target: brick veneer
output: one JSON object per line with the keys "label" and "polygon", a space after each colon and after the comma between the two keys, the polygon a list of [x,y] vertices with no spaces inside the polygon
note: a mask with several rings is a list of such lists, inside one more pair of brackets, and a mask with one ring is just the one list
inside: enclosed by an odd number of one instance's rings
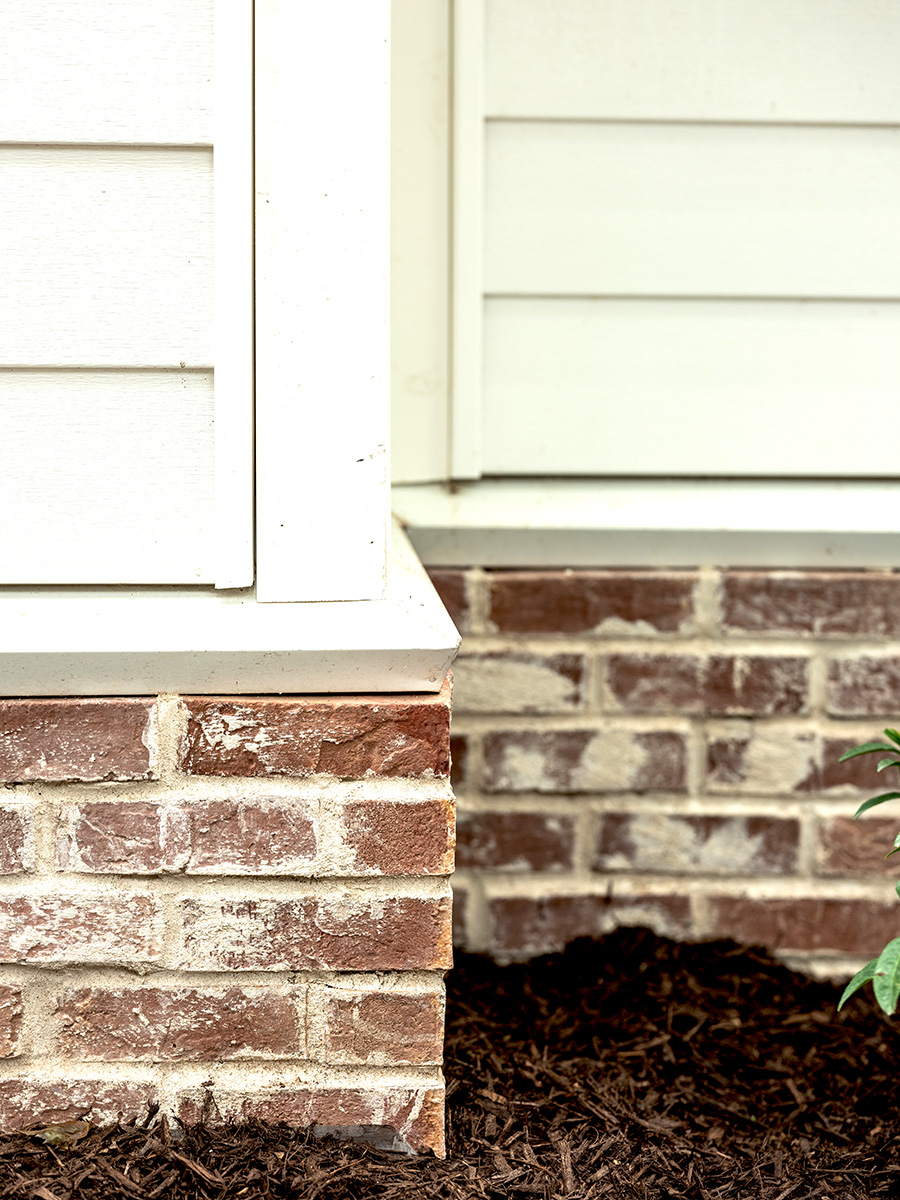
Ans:
{"label": "brick veneer", "polygon": [[443,1153],[443,972],[449,967],[454,813],[449,784],[449,686],[436,696],[399,696],[0,700],[0,966],[0,1128],[18,1127],[88,1114],[96,1121],[139,1114],[154,1100],[170,1115],[192,1120],[204,1112],[343,1128],[393,1144]]}
{"label": "brick veneer", "polygon": [[526,957],[623,923],[648,923],[661,933],[686,938],[728,937],[761,943],[809,969],[841,973],[900,933],[900,908],[889,881],[897,859],[883,861],[900,823],[888,808],[855,824],[850,819],[860,798],[879,789],[872,759],[837,762],[844,750],[900,719],[900,574],[888,572],[688,571],[489,571],[433,570],[432,577],[465,638],[457,665],[452,747],[459,814],[456,937],[460,944],[505,958]]}

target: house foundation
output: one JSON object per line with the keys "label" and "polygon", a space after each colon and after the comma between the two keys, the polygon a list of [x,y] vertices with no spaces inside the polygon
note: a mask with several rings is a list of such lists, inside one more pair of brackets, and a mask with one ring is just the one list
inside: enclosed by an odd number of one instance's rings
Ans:
{"label": "house foundation", "polygon": [[443,973],[451,964],[449,875],[454,853],[454,807],[449,782],[449,683],[437,695],[186,697],[0,700],[0,873],[0,1126],[10,1130],[85,1116],[95,1122],[140,1116],[151,1102],[179,1120],[259,1118],[353,1134],[396,1149],[443,1153]]}
{"label": "house foundation", "polygon": [[763,945],[802,970],[828,975],[849,975],[899,931],[895,858],[885,859],[897,833],[899,812],[888,805],[856,823],[851,818],[861,800],[891,786],[866,757],[840,763],[842,753],[900,721],[900,574],[894,571],[680,570],[433,570],[433,579],[464,637],[454,669],[454,774],[459,806],[458,872],[454,879],[458,944],[506,960],[558,950],[576,937],[600,935],[619,925],[650,925],[659,935],[691,940],[726,938]]}

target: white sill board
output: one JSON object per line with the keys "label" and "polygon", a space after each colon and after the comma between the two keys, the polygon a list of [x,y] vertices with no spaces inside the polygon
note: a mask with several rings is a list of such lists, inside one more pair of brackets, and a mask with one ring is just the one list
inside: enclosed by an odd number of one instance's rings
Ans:
{"label": "white sill board", "polygon": [[800,569],[900,568],[900,483],[885,481],[747,481],[515,479],[463,483],[394,486],[391,503],[425,565],[432,567],[615,567],[682,568],[717,566]]}
{"label": "white sill board", "polygon": [[388,562],[386,595],[383,600],[311,603],[258,604],[253,590],[217,591],[207,588],[0,588],[0,696],[50,696],[153,695],[167,691],[188,694],[438,692],[459,644],[458,634],[404,534],[395,528]]}

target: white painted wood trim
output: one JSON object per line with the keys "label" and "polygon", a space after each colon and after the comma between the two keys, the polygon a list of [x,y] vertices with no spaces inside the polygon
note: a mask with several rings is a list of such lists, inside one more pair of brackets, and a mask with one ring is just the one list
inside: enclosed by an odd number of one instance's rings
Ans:
{"label": "white painted wood trim", "polygon": [[453,244],[451,473],[454,478],[469,479],[480,477],[481,461],[484,234],[484,76],[485,0],[454,0],[453,77]]}
{"label": "white painted wood trim", "polygon": [[216,588],[241,588],[251,586],[254,579],[253,398],[253,5],[251,0],[215,0],[214,206],[215,526],[214,568]]}
{"label": "white painted wood trim", "polygon": [[392,478],[398,482],[422,482],[445,479],[448,475],[450,274],[451,60],[451,0],[392,0],[392,81],[391,216]]}
{"label": "white painted wood trim", "polygon": [[394,488],[392,505],[423,561],[427,566],[546,567],[696,567],[701,565],[769,568],[896,569],[900,556],[896,516],[900,499],[900,483],[888,481],[844,482],[823,481],[635,480],[538,480],[482,481],[449,489],[440,485],[416,485]]}
{"label": "white painted wood trim", "polygon": [[257,597],[262,602],[373,600],[383,595],[389,495],[387,468],[389,425],[389,0],[330,0],[325,4],[298,4],[293,0],[256,0],[256,301]]}
{"label": "white painted wood trim", "polygon": [[0,590],[0,696],[191,694],[438,692],[455,654],[460,638],[400,528],[394,531],[384,599],[363,602],[258,604],[253,590],[235,593],[185,589],[56,588]]}

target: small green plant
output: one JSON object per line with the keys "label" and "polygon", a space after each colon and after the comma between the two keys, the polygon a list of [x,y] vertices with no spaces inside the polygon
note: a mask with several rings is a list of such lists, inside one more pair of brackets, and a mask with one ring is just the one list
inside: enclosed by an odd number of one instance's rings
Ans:
{"label": "small green plant", "polygon": [[[886,1014],[891,1015],[896,1011],[900,995],[900,936],[891,940],[878,955],[867,963],[849,982],[840,999],[838,1009],[860,988],[871,980],[876,1001]],[[840,757],[841,762],[862,755],[888,752],[891,757],[883,757],[876,767],[878,772],[894,767],[900,768],[900,733],[893,729],[885,729],[884,733],[890,742],[868,742],[852,749]],[[885,802],[900,798],[900,791],[889,791],[870,798],[861,804],[854,815],[854,820],[870,809]],[[894,846],[886,858],[900,851],[900,834],[894,839]],[[900,880],[894,888],[900,896]]]}

